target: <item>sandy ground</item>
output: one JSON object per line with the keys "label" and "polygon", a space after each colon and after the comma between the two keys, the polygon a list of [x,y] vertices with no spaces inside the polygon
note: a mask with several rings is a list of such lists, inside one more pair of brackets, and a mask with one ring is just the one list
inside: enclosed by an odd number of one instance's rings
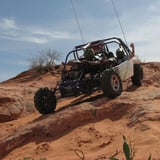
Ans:
{"label": "sandy ground", "polygon": [[[45,158],[48,160],[104,160],[110,157],[116,157],[120,159],[125,159],[122,148],[123,142],[123,134],[127,139],[127,141],[130,145],[133,152],[133,159],[147,159],[151,153],[153,159],[160,159],[160,81],[160,63],[146,63],[144,67],[145,74],[143,87],[136,88],[129,83],[126,84],[123,94],[112,101],[102,96],[100,98],[96,95],[101,95],[101,92],[97,92],[87,97],[77,97],[65,98],[60,101],[58,105],[57,110],[64,108],[61,112],[65,112],[65,107],[82,99],[80,106],[90,105],[98,107],[108,107],[113,106],[112,112],[109,115],[102,119],[94,121],[94,120],[83,123],[74,128],[62,133],[56,138],[44,136],[34,136],[15,148],[8,152],[3,154],[0,159],[9,160],[22,160],[25,158],[38,160],[41,158]],[[9,136],[16,133],[16,131],[30,123],[34,123],[39,118],[46,118],[50,119],[52,117],[40,115],[35,109],[33,103],[33,97],[36,89],[45,85],[50,86],[55,86],[59,76],[54,76],[51,74],[43,75],[37,79],[28,80],[29,78],[28,73],[24,73],[22,76],[0,84],[1,93],[5,96],[15,97],[15,95],[21,96],[24,104],[24,110],[20,117],[15,120],[0,123],[1,131],[0,136],[0,140],[3,140]],[[90,98],[92,100],[85,101],[86,98]],[[70,107],[75,107],[74,105]]]}

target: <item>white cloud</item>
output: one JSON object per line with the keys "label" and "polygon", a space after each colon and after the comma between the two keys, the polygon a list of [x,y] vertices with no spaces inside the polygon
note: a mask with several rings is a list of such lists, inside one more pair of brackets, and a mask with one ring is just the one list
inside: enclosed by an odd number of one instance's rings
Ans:
{"label": "white cloud", "polygon": [[31,43],[44,44],[52,40],[59,39],[70,39],[73,37],[68,32],[64,31],[53,31],[49,29],[42,28],[34,26],[26,26],[28,27],[21,25],[17,25],[15,20],[12,18],[4,18],[0,20],[0,37],[1,39],[5,39],[14,41],[31,42]]}
{"label": "white cloud", "polygon": [[19,28],[16,26],[15,19],[11,18],[4,18],[0,20],[0,29],[4,30],[17,29]]}
{"label": "white cloud", "polygon": [[53,39],[51,38],[58,39],[68,39],[73,37],[67,32],[63,31],[53,31],[42,29],[33,29],[32,32],[33,35],[42,36],[47,37]]}
{"label": "white cloud", "polygon": [[49,41],[47,39],[42,37],[43,38],[41,38],[34,36],[26,36],[22,37],[18,40],[20,41],[24,41],[33,43],[42,44],[46,43]]}

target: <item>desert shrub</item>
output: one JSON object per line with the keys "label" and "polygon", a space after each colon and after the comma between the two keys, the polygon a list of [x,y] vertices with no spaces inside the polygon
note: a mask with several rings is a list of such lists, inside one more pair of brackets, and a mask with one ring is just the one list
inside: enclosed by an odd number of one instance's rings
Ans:
{"label": "desert shrub", "polygon": [[56,61],[59,59],[60,55],[61,54],[56,51],[49,49],[48,49],[46,50],[41,51],[38,55],[31,58],[30,63],[30,69],[34,69],[37,73],[45,73],[49,71],[53,71],[54,70],[56,65]]}

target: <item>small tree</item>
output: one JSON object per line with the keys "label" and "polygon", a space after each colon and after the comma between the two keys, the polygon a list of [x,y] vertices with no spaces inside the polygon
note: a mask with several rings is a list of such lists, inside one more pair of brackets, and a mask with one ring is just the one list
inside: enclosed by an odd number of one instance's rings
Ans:
{"label": "small tree", "polygon": [[46,49],[48,50],[42,50],[39,54],[39,55],[32,58],[31,61],[30,68],[33,69],[35,69],[39,74],[39,72],[42,73],[50,71],[53,71],[55,69],[56,61],[57,60],[59,59],[60,54],[57,52],[50,49]]}

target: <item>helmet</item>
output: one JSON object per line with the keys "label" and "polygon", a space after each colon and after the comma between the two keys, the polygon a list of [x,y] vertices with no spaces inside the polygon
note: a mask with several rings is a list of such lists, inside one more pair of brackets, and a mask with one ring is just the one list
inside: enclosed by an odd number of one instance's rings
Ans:
{"label": "helmet", "polygon": [[86,48],[85,52],[84,53],[84,57],[88,60],[93,60],[94,56],[94,50],[90,48]]}
{"label": "helmet", "polygon": [[116,51],[116,55],[118,59],[120,59],[124,57],[124,51],[120,48],[119,47]]}
{"label": "helmet", "polygon": [[108,59],[109,65],[114,66],[116,66],[117,62],[116,58],[115,57],[111,57]]}

